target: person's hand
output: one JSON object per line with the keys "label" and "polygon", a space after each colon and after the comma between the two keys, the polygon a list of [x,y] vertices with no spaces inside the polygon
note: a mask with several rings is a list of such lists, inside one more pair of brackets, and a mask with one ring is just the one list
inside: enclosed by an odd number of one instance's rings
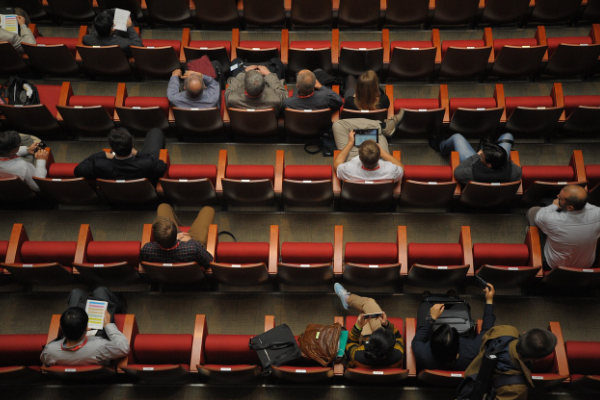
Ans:
{"label": "person's hand", "polygon": [[34,156],[35,159],[39,159],[48,160],[48,152],[45,150],[41,149],[37,151]]}
{"label": "person's hand", "polygon": [[552,204],[557,206],[560,211],[561,209],[560,203],[558,198],[556,198],[553,202]]}
{"label": "person's hand", "polygon": [[315,90],[317,90],[321,88],[322,86],[322,85],[317,79],[315,85]]}
{"label": "person's hand", "polygon": [[388,321],[386,313],[382,311],[381,315],[378,319],[383,327],[387,328],[389,325],[389,321]]}
{"label": "person's hand", "polygon": [[183,242],[187,242],[187,241],[191,240],[191,237],[188,233],[184,232],[179,232],[177,236],[177,239]]}
{"label": "person's hand", "polygon": [[352,143],[350,144],[354,145],[355,139],[355,132],[356,131],[352,130],[348,133],[348,143]]}
{"label": "person's hand", "polygon": [[40,142],[35,142],[27,148],[28,153],[30,154],[34,154],[37,147],[39,143]]}
{"label": "person's hand", "polygon": [[132,148],[132,152],[131,154],[132,156],[136,156],[138,152],[137,151],[135,148]]}
{"label": "person's hand", "polygon": [[271,72],[267,67],[263,65],[259,65],[257,68],[258,72],[261,73],[262,76],[266,76],[270,74]]}
{"label": "person's hand", "polygon": [[26,25],[26,21],[24,17],[19,15],[18,17],[17,15],[18,24],[21,25]]}
{"label": "person's hand", "polygon": [[251,66],[247,66],[245,69],[245,72],[247,72],[251,70],[255,70],[259,68],[255,65],[249,65]]}
{"label": "person's hand", "polygon": [[495,290],[492,284],[488,283],[488,286],[485,288],[483,290],[485,294],[486,304],[493,304],[493,298],[495,294]]}
{"label": "person's hand", "polygon": [[104,328],[107,324],[111,323],[111,316],[107,309],[106,311],[105,309],[104,321],[103,319],[103,324]]}
{"label": "person's hand", "polygon": [[364,318],[364,313],[361,313],[358,317],[355,325],[361,329],[367,324],[368,320]]}
{"label": "person's hand", "polygon": [[127,27],[131,27],[133,25],[131,17],[129,17],[126,25]]}
{"label": "person's hand", "polygon": [[172,72],[172,76],[182,77],[182,73],[181,69],[176,69]]}
{"label": "person's hand", "polygon": [[430,312],[431,318],[434,318],[432,319],[437,320],[443,312],[445,305],[443,304],[435,304],[431,307]]}

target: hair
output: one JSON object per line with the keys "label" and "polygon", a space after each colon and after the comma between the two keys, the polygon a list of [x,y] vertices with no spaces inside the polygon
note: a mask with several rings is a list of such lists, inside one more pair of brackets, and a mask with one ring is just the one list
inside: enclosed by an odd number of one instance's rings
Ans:
{"label": "hair", "polygon": [[0,155],[5,156],[9,154],[13,150],[21,145],[21,139],[19,133],[15,131],[10,130],[6,131],[0,133]]}
{"label": "hair", "polygon": [[587,203],[588,196],[587,191],[581,187],[577,185],[570,185],[563,188],[565,195],[563,199],[567,204],[572,206],[574,210],[580,210],[584,208]]}
{"label": "hair", "polygon": [[60,326],[65,337],[69,340],[77,340],[81,338],[87,330],[88,322],[88,316],[84,309],[77,307],[71,307],[62,314],[60,320]]}
{"label": "hair", "polygon": [[361,110],[375,110],[380,99],[379,82],[377,75],[374,71],[369,70],[361,75],[360,76],[357,81],[354,100],[357,107]]}
{"label": "hair", "polygon": [[105,37],[110,36],[114,23],[114,19],[109,13],[105,12],[101,12],[95,17],[94,22],[94,26],[97,33],[99,37]]}
{"label": "hair", "polygon": [[534,328],[527,331],[519,337],[516,348],[518,353],[522,356],[531,359],[538,359],[546,357],[553,352],[557,342],[556,336],[548,330],[538,328]]}
{"label": "hair", "polygon": [[298,73],[297,78],[296,87],[297,85],[297,91],[298,95],[305,96],[309,95],[314,92],[316,81],[316,77],[314,73],[308,70],[303,70]]}
{"label": "hair", "polygon": [[359,158],[365,168],[373,168],[377,165],[380,158],[380,149],[376,142],[372,140],[365,140],[360,146],[358,152]]}
{"label": "hair", "polygon": [[155,241],[163,248],[167,249],[172,247],[176,244],[177,240],[178,229],[176,224],[168,218],[160,216],[156,218],[152,226],[152,230]]}
{"label": "hair", "polygon": [[253,70],[249,70],[251,71],[246,72],[244,79],[244,87],[247,93],[251,97],[256,97],[260,96],[263,92],[265,87],[265,81],[263,76],[260,72]]}
{"label": "hair", "polygon": [[441,324],[432,334],[430,342],[430,347],[434,358],[445,365],[449,365],[456,361],[456,357],[459,352],[460,341],[458,332],[456,328],[452,327],[448,324]]}
{"label": "hair", "polygon": [[[199,75],[195,74],[192,74],[185,78],[184,85],[187,94],[189,98],[195,99],[199,98],[202,94],[204,90],[204,84]],[[191,87],[195,82],[199,82],[199,89],[191,89]]]}
{"label": "hair", "polygon": [[371,334],[368,341],[364,344],[365,350],[364,356],[367,360],[381,360],[387,358],[393,350],[395,345],[395,337],[393,332],[383,328],[379,328]]}
{"label": "hair", "polygon": [[108,136],[109,145],[114,152],[116,156],[123,157],[129,156],[132,152],[133,146],[133,138],[126,128],[117,128],[111,130]]}
{"label": "hair", "polygon": [[485,143],[482,148],[486,163],[490,164],[492,169],[500,169],[504,167],[507,162],[507,153],[505,149],[497,144],[493,143]]}

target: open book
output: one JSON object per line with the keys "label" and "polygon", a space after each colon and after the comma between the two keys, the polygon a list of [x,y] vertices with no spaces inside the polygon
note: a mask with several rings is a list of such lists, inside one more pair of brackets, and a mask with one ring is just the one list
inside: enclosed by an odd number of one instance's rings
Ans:
{"label": "open book", "polygon": [[0,15],[0,28],[4,29],[10,32],[18,34],[18,24],[17,15]]}

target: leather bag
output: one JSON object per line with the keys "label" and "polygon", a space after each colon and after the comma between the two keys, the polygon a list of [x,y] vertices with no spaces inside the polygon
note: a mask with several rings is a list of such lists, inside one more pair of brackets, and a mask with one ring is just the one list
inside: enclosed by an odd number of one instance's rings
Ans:
{"label": "leather bag", "polygon": [[336,357],[338,350],[338,345],[342,327],[339,323],[332,325],[309,324],[303,334],[299,336],[298,341],[303,357],[313,360],[324,366],[331,364]]}

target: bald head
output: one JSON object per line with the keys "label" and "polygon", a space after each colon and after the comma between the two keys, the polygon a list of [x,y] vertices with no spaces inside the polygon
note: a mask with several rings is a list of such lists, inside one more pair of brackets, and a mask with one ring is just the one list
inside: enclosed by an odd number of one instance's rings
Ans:
{"label": "bald head", "polygon": [[201,96],[204,89],[204,85],[202,80],[201,80],[199,75],[195,74],[191,74],[185,79],[184,84],[184,88],[189,98],[193,99],[197,99]]}
{"label": "bald head", "polygon": [[587,203],[587,198],[588,196],[586,191],[583,187],[576,185],[568,185],[562,189],[559,195],[560,199],[565,203],[565,208],[568,210],[580,210],[584,208]]}
{"label": "bald head", "polygon": [[298,95],[303,96],[307,96],[313,93],[316,83],[316,77],[314,73],[309,70],[301,70],[297,76],[297,83],[296,81],[297,91]]}

